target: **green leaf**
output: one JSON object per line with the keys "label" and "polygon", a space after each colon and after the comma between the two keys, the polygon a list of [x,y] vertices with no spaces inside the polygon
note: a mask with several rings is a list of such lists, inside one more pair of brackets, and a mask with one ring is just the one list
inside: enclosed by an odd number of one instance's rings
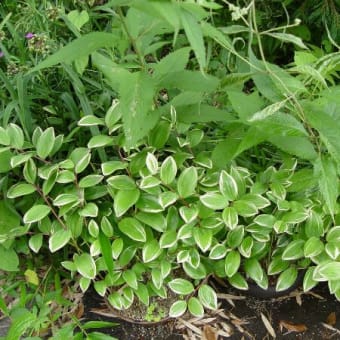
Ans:
{"label": "green leaf", "polygon": [[213,192],[209,192],[200,197],[200,202],[201,200],[202,204],[211,209],[216,210],[221,210],[227,207],[229,203],[227,198],[225,196],[218,193]]}
{"label": "green leaf", "polygon": [[144,242],[146,241],[146,234],[145,229],[139,221],[134,218],[128,217],[123,219],[118,223],[118,225],[119,229],[126,235],[135,241]]}
{"label": "green leaf", "polygon": [[238,200],[233,203],[233,207],[235,208],[238,214],[244,217],[251,217],[257,214],[258,212],[256,205],[246,200]]}
{"label": "green leaf", "polygon": [[241,290],[248,290],[248,284],[244,277],[239,273],[236,273],[233,277],[229,278],[228,277],[228,282],[234,287]]}
{"label": "green leaf", "polygon": [[197,297],[191,297],[190,298],[188,301],[188,309],[189,311],[193,316],[201,318],[204,314],[204,309],[202,304]]}
{"label": "green leaf", "polygon": [[112,137],[105,135],[96,135],[91,138],[87,145],[88,148],[96,148],[108,146],[113,144],[113,140]]}
{"label": "green leaf", "polygon": [[[105,328],[117,326],[118,324],[119,323],[104,321],[88,321],[83,324],[82,325],[82,329],[86,330],[87,329]],[[107,338],[110,339],[108,338],[112,339],[112,337]],[[105,338],[101,339],[104,340],[104,339]],[[94,333],[89,333],[92,334]]]}
{"label": "green leaf", "polygon": [[304,256],[309,258],[314,257],[318,255],[323,252],[324,248],[324,244],[323,243],[319,238],[315,237],[312,237],[308,239],[304,245]]}
{"label": "green leaf", "polygon": [[14,198],[24,196],[32,193],[36,191],[36,187],[31,184],[25,183],[18,183],[13,186],[8,190],[7,195],[8,198]]}
{"label": "green leaf", "polygon": [[108,184],[114,188],[120,190],[132,190],[136,189],[136,185],[134,180],[128,176],[124,175],[115,175],[117,176],[113,176],[107,179]]}
{"label": "green leaf", "polygon": [[282,291],[287,289],[292,286],[295,282],[297,278],[298,272],[296,268],[292,266],[291,267],[282,272],[279,276],[276,285],[276,291]]}
{"label": "green leaf", "polygon": [[31,249],[36,253],[38,253],[42,245],[43,239],[43,234],[36,234],[32,236],[31,236],[29,240],[29,245],[30,249]]}
{"label": "green leaf", "polygon": [[237,227],[229,231],[227,237],[227,243],[229,247],[233,248],[237,248],[242,242],[244,235],[244,228],[241,224],[241,226],[237,226]]}
{"label": "green leaf", "polygon": [[222,218],[224,222],[229,229],[235,229],[238,224],[238,215],[237,210],[233,207],[227,207],[223,210],[222,214]]}
{"label": "green leaf", "polygon": [[177,166],[175,161],[172,156],[168,156],[163,162],[160,169],[160,178],[163,183],[167,185],[171,184],[174,180],[176,176],[177,170]]}
{"label": "green leaf", "polygon": [[203,38],[202,28],[201,27],[196,20],[193,14],[188,11],[184,9],[180,13],[180,17],[186,35],[195,54],[201,69],[203,71],[206,66],[206,56],[204,43]]}
{"label": "green leaf", "polygon": [[10,138],[6,130],[2,127],[0,127],[0,144],[6,146],[8,146],[10,143]]}
{"label": "green leaf", "polygon": [[95,186],[101,182],[104,176],[98,175],[92,174],[94,175],[89,175],[84,177],[80,180],[78,184],[80,188],[86,188]]}
{"label": "green leaf", "polygon": [[153,129],[149,134],[148,137],[149,141],[149,145],[152,146],[157,149],[162,149],[165,145],[170,135],[171,129],[171,125],[169,122],[165,121],[160,121]]}
{"label": "green leaf", "polygon": [[[0,269],[6,271],[17,271],[20,269],[18,268],[19,262],[19,258],[13,248],[7,249],[0,244]],[[21,333],[20,336],[22,335]]]}
{"label": "green leaf", "polygon": [[86,253],[84,253],[80,255],[75,257],[74,262],[78,272],[85,278],[92,279],[94,279],[96,275],[96,265],[93,259],[90,254]]}
{"label": "green leaf", "polygon": [[184,221],[186,223],[190,223],[196,219],[198,215],[199,211],[197,207],[195,206],[181,206],[179,210],[180,215]]}
{"label": "green leaf", "polygon": [[10,145],[15,148],[18,149],[22,149],[22,148],[24,144],[24,135],[22,130],[18,125],[11,123],[7,126],[7,133],[10,139]]}
{"label": "green leaf", "polygon": [[125,134],[125,146],[128,148],[135,146],[140,139],[146,136],[149,131],[153,128],[159,117],[152,110],[153,103],[155,92],[155,85],[153,79],[147,74],[143,72],[136,72],[125,77],[120,86],[120,92],[121,98],[120,105],[122,113],[124,136]]}
{"label": "green leaf", "polygon": [[287,269],[289,266],[289,262],[287,261],[282,260],[281,256],[274,256],[268,267],[268,274],[271,275],[276,275]]}
{"label": "green leaf", "polygon": [[310,290],[315,287],[318,283],[319,282],[313,279],[314,272],[316,268],[317,267],[309,267],[306,272],[304,276],[303,285],[303,291],[306,292]]}
{"label": "green leaf", "polygon": [[136,273],[133,270],[129,269],[124,271],[122,276],[125,281],[131,288],[136,289],[138,288],[138,285]]}
{"label": "green leaf", "polygon": [[33,223],[41,220],[45,217],[51,212],[51,208],[45,205],[36,205],[32,207],[25,213],[25,214],[23,218],[24,223]]}
{"label": "green leaf", "polygon": [[256,282],[261,282],[264,276],[264,272],[262,267],[258,260],[254,258],[250,258],[252,259],[246,259],[244,264],[244,268],[247,275]]}
{"label": "green leaf", "polygon": [[85,217],[97,217],[98,213],[98,207],[95,203],[91,202],[84,206],[84,208],[79,211],[79,215]]}
{"label": "green leaf", "polygon": [[93,52],[100,48],[107,47],[114,47],[115,37],[114,35],[109,33],[103,32],[92,32],[76,39],[60,49],[58,51],[41,62],[27,73],[31,73],[46,68],[51,67],[57,64],[66,62],[70,63],[82,57],[90,55]]}
{"label": "green leaf", "polygon": [[140,195],[140,191],[138,189],[134,189],[132,190],[119,190],[115,197],[114,198],[114,210],[117,217],[124,215],[124,213],[128,211],[138,200]]}
{"label": "green leaf", "polygon": [[89,164],[90,163],[91,155],[90,151],[86,148],[75,148],[71,153],[70,158],[75,166],[75,172],[78,174],[85,170]]}
{"label": "green leaf", "polygon": [[340,280],[340,262],[335,261],[331,261],[317,266],[313,276],[314,278],[316,273],[320,276],[329,281],[335,281]]}
{"label": "green leaf", "polygon": [[321,157],[316,160],[314,166],[315,174],[318,179],[319,177],[319,188],[322,195],[325,201],[330,213],[333,215],[335,212],[337,201],[339,194],[338,186],[333,184],[338,181],[338,179],[336,166],[331,158],[325,157]]}
{"label": "green leaf", "polygon": [[109,273],[112,273],[114,269],[113,257],[113,253],[111,243],[109,239],[104,233],[100,232],[99,231],[98,238],[102,255],[104,259],[107,269]]}
{"label": "green leaf", "polygon": [[198,296],[199,300],[205,308],[213,310],[216,310],[218,306],[217,303],[217,296],[215,291],[209,286],[205,284],[201,285],[198,291]]}
{"label": "green leaf", "polygon": [[286,247],[282,255],[282,259],[285,260],[295,260],[303,257],[304,255],[304,247],[305,241],[300,239],[298,239],[289,243]]}
{"label": "green leaf", "polygon": [[169,311],[169,316],[173,318],[176,318],[182,315],[186,312],[187,306],[187,305],[186,301],[179,300],[181,301],[177,301],[172,304]]}
{"label": "green leaf", "polygon": [[159,257],[161,253],[161,249],[159,244],[157,240],[155,239],[152,240],[147,242],[144,246],[142,250],[142,255],[143,261],[144,263],[148,263],[154,260],[158,257]]}
{"label": "green leaf", "polygon": [[159,242],[160,247],[163,248],[170,248],[177,243],[177,235],[176,231],[172,230],[168,230],[161,235]]}
{"label": "green leaf", "polygon": [[171,280],[168,284],[169,288],[175,293],[179,295],[186,295],[190,294],[194,291],[194,287],[192,283],[185,279],[178,278]]}
{"label": "green leaf", "polygon": [[152,153],[148,152],[146,158],[146,166],[150,173],[150,174],[155,175],[158,171],[158,163],[157,159]]}
{"label": "green leaf", "polygon": [[194,228],[193,231],[193,236],[196,243],[202,251],[203,252],[205,252],[210,249],[212,242],[212,237],[213,235],[211,230],[203,228]]}
{"label": "green leaf", "polygon": [[78,125],[81,126],[91,126],[104,125],[103,121],[102,119],[97,117],[93,115],[87,115],[83,117],[78,121]]}
{"label": "green leaf", "polygon": [[122,239],[120,238],[118,238],[114,240],[112,244],[112,257],[117,260],[122,251],[124,247],[124,243]]}
{"label": "green leaf", "polygon": [[225,171],[223,170],[220,175],[219,182],[219,187],[220,191],[227,200],[232,201],[236,199],[238,195],[238,190],[237,183],[233,177]]}
{"label": "green leaf", "polygon": [[235,275],[239,268],[240,267],[241,259],[240,253],[237,251],[233,250],[229,252],[225,258],[225,270],[227,277],[231,277]]}
{"label": "green leaf", "polygon": [[145,224],[160,232],[164,232],[166,228],[166,223],[167,223],[165,218],[163,215],[158,213],[156,214],[144,212],[138,212],[135,216],[136,218]]}
{"label": "green leaf", "polygon": [[51,235],[49,239],[49,248],[52,253],[62,248],[68,243],[71,238],[72,234],[70,229],[64,230],[65,229],[60,229]]}
{"label": "green leaf", "polygon": [[55,135],[53,127],[50,127],[45,130],[39,137],[37,141],[36,148],[37,153],[40,158],[44,159],[48,156],[49,156],[53,149],[54,144],[55,140]]}
{"label": "green leaf", "polygon": [[12,168],[14,168],[21,164],[26,162],[27,161],[32,158],[33,155],[31,153],[27,153],[25,154],[19,154],[15,156],[11,157],[10,163]]}
{"label": "green leaf", "polygon": [[308,49],[308,48],[303,42],[301,38],[296,36],[292,34],[287,33],[275,32],[272,32],[268,33],[264,33],[281,41],[285,42],[289,42],[294,44],[303,49]]}
{"label": "green leaf", "polygon": [[69,204],[74,203],[79,201],[79,197],[77,195],[73,194],[60,194],[54,199],[53,204],[55,206],[63,206]]}
{"label": "green leaf", "polygon": [[121,170],[127,168],[128,164],[121,161],[107,161],[109,162],[102,163],[101,166],[102,172],[104,176],[107,176],[118,170]]}
{"label": "green leaf", "polygon": [[153,268],[151,272],[152,283],[154,284],[157,289],[161,289],[163,284],[163,276],[161,270],[162,269],[157,268]]}
{"label": "green leaf", "polygon": [[212,247],[210,252],[209,254],[209,258],[215,260],[221,259],[226,257],[227,252],[227,248],[222,244],[217,244]]}
{"label": "green leaf", "polygon": [[253,237],[249,236],[246,236],[243,240],[240,246],[239,247],[240,254],[244,257],[248,258],[251,256],[251,252],[254,244],[254,240]]}
{"label": "green leaf", "polygon": [[197,169],[194,167],[189,167],[184,170],[180,175],[177,182],[177,190],[181,198],[185,198],[190,196],[195,193],[195,191],[197,184],[198,177],[197,173]]}
{"label": "green leaf", "polygon": [[82,10],[81,12],[78,10],[73,10],[67,14],[67,17],[72,24],[79,30],[80,30],[82,26],[86,24],[89,20],[89,16],[87,11],[86,10]]}

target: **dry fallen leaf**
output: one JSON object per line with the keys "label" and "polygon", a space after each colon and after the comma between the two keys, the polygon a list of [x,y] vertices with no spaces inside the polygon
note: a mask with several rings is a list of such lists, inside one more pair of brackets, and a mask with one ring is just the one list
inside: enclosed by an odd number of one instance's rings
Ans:
{"label": "dry fallen leaf", "polygon": [[202,340],[216,340],[218,339],[217,332],[216,328],[213,327],[209,325],[205,325],[203,328]]}
{"label": "dry fallen leaf", "polygon": [[334,326],[336,323],[336,314],[335,312],[331,312],[328,316],[326,320],[326,323],[329,325]]}
{"label": "dry fallen leaf", "polygon": [[288,321],[280,320],[279,324],[281,333],[283,328],[284,328],[288,330],[290,332],[303,332],[307,330],[307,328],[305,324],[294,324]]}
{"label": "dry fallen leaf", "polygon": [[262,312],[261,314],[261,318],[269,334],[274,338],[276,338],[276,334],[271,324],[267,318]]}

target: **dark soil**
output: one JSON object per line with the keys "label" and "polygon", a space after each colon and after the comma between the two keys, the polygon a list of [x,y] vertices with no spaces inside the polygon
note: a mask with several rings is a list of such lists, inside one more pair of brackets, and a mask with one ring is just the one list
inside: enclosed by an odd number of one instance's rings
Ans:
{"label": "dark soil", "polygon": [[329,293],[326,285],[320,285],[311,292],[305,294],[297,290],[286,296],[268,300],[245,296],[241,292],[228,288],[218,287],[221,306],[220,311],[208,313],[203,319],[188,318],[180,319],[154,325],[145,325],[135,324],[121,320],[115,319],[105,305],[103,299],[93,292],[89,292],[84,299],[85,310],[84,319],[91,320],[119,321],[119,326],[101,331],[122,340],[134,339],[139,340],[161,340],[202,339],[208,340],[225,339],[237,340],[246,339],[272,339],[274,334],[277,339],[306,339],[310,340],[335,339],[340,339],[340,303]]}

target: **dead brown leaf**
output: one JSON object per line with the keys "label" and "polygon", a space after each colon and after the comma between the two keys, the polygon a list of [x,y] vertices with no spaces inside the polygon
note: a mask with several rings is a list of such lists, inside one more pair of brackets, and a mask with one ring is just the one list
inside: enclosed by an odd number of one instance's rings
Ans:
{"label": "dead brown leaf", "polygon": [[83,316],[84,312],[84,304],[81,302],[80,302],[77,307],[74,313],[75,317],[78,319],[79,319]]}
{"label": "dead brown leaf", "polygon": [[306,325],[304,324],[295,324],[288,321],[280,320],[279,324],[281,333],[284,328],[290,332],[296,332],[300,333],[306,331],[307,329]]}
{"label": "dead brown leaf", "polygon": [[336,323],[336,314],[335,312],[331,312],[328,316],[326,320],[326,323],[329,325],[334,326]]}
{"label": "dead brown leaf", "polygon": [[203,328],[202,340],[217,340],[218,338],[217,332],[216,328],[213,327],[209,325],[205,325]]}
{"label": "dead brown leaf", "polygon": [[262,313],[261,312],[261,317],[262,321],[264,324],[269,334],[274,338],[276,338],[276,334],[270,322],[266,316]]}

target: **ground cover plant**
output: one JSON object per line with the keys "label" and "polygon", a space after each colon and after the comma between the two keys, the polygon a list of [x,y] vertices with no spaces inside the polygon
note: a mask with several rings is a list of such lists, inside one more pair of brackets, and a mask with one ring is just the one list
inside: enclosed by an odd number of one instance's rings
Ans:
{"label": "ground cover plant", "polygon": [[[316,27],[325,27],[323,34],[312,37],[310,18],[297,17],[304,5],[297,7],[291,2],[166,1],[122,0],[105,1],[23,2],[19,6],[8,0],[1,3],[0,46],[1,105],[0,110],[0,271],[9,274],[0,303],[1,311],[13,319],[8,339],[15,339],[19,333],[38,338],[46,331],[53,338],[65,336],[58,327],[62,312],[52,317],[51,299],[56,299],[62,307],[67,305],[61,292],[66,282],[75,282],[83,293],[91,286],[117,310],[127,309],[137,300],[148,306],[153,295],[165,300],[170,293],[177,295],[166,316],[177,317],[188,311],[195,316],[203,316],[204,310],[217,309],[217,296],[208,279],[215,276],[241,290],[253,282],[265,289],[273,283],[279,292],[293,286],[299,271],[304,270],[303,290],[308,291],[321,281],[328,282],[330,292],[340,299],[340,268],[339,182],[340,144],[338,71],[340,58],[335,22],[329,22],[320,12],[327,13],[337,1],[313,7]],[[70,317],[69,333],[78,338],[106,338],[97,332],[86,331],[103,324],[81,324]],[[46,287],[53,287],[53,297],[46,295]]]}

